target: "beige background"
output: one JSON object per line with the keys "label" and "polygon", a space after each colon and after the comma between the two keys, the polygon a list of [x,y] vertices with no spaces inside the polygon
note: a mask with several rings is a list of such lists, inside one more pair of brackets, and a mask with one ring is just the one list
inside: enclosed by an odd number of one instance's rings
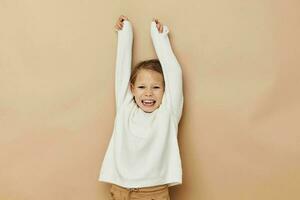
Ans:
{"label": "beige background", "polygon": [[116,47],[116,34],[113,27],[119,14],[127,15],[134,25],[134,62],[155,56],[150,37],[149,28],[152,17],[156,16],[170,28],[170,37],[174,51],[183,68],[185,104],[179,131],[179,139],[183,168],[183,184],[169,188],[173,200],[300,200],[299,186],[300,182],[300,128],[299,121],[300,111],[299,76],[300,37],[300,2],[296,0],[278,1],[259,0],[249,1],[205,1],[193,0],[177,2],[169,0],[164,1],[128,0],[111,1],[57,0],[46,1],[32,0],[0,0],[0,196],[0,200],[60,200],[107,199],[110,185],[97,181],[102,160],[112,132],[115,112],[114,103],[114,70]]}

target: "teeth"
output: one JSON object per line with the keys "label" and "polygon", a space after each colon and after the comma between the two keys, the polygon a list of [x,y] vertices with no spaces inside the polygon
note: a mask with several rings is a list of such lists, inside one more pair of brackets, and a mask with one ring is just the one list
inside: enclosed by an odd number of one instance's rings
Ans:
{"label": "teeth", "polygon": [[152,105],[157,101],[153,100],[142,100],[142,103],[145,105]]}

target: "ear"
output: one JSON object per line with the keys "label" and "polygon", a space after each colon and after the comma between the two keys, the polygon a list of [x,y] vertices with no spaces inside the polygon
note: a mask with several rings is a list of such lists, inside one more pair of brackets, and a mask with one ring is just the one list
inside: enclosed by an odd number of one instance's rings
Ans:
{"label": "ear", "polygon": [[130,82],[130,87],[131,93],[133,91],[134,87],[135,86],[131,83]]}

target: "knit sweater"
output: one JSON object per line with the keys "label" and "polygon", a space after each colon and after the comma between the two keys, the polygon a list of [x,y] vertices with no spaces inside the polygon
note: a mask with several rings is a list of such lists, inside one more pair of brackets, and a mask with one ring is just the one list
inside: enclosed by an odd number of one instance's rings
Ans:
{"label": "knit sweater", "polygon": [[155,22],[151,22],[151,37],[158,58],[162,66],[165,83],[165,91],[162,98],[162,103],[157,109],[150,113],[140,109],[134,101],[130,88],[130,82],[133,34],[131,23],[125,19],[123,29],[118,31],[118,39],[115,78],[116,113],[113,132],[101,166],[98,180],[103,182],[115,184],[128,188],[154,186],[164,184],[171,186],[177,185],[182,183],[182,170],[180,154],[177,138],[178,132],[178,124],[182,115],[183,103],[182,70],[172,50],[168,36],[169,29],[164,24],[162,33],[158,32]]}

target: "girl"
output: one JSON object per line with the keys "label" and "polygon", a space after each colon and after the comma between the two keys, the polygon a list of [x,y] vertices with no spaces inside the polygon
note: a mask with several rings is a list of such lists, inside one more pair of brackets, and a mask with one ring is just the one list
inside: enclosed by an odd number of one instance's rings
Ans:
{"label": "girl", "polygon": [[143,61],[137,64],[131,72],[131,66],[133,35],[131,21],[125,16],[121,15],[117,21],[115,27],[118,34],[117,56],[116,60],[115,81],[116,113],[113,132],[103,161],[98,180],[104,182],[111,184],[110,195],[111,199],[118,200],[127,200],[131,199],[140,200],[170,200],[168,187],[180,184],[182,183],[182,171],[180,154],[177,139],[178,124],[181,117],[183,105],[182,70],[171,48],[168,36],[169,31],[167,26],[161,24],[157,19],[153,19],[150,27],[152,40],[158,59],[154,59]]}

